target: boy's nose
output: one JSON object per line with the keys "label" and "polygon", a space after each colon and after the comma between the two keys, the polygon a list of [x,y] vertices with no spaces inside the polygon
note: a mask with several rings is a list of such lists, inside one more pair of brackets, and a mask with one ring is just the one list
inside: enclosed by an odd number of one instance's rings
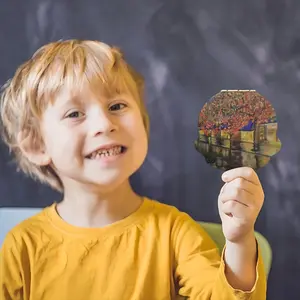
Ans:
{"label": "boy's nose", "polygon": [[90,127],[90,134],[93,136],[95,136],[99,134],[107,133],[115,131],[117,128],[116,124],[113,122],[112,117],[107,114],[109,113],[100,112],[102,113],[94,114],[93,116],[90,120],[89,129]]}

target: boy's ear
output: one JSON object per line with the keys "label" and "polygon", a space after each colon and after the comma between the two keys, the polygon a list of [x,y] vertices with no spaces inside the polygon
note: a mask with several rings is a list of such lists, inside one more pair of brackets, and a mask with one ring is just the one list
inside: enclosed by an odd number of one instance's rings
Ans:
{"label": "boy's ear", "polygon": [[34,164],[40,166],[46,166],[50,164],[51,162],[51,158],[47,153],[44,146],[39,143],[32,133],[25,132],[21,132],[18,134],[17,141],[19,146],[22,152],[26,158]]}

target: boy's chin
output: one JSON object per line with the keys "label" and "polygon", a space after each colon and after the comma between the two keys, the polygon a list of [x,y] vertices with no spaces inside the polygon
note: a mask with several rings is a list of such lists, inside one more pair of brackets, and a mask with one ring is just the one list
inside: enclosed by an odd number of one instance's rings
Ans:
{"label": "boy's chin", "polygon": [[124,183],[129,181],[129,177],[128,174],[117,174],[114,176],[98,177],[98,179],[95,175],[95,177],[88,180],[88,186],[91,186],[91,188],[96,190],[100,192],[110,192],[117,189],[118,188]]}

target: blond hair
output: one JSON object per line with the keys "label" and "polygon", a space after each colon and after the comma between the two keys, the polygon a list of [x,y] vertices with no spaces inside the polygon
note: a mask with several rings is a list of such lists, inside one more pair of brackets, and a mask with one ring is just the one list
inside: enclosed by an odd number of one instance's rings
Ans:
{"label": "blond hair", "polygon": [[41,145],[42,139],[39,124],[42,114],[49,102],[53,103],[58,92],[64,88],[75,89],[87,82],[91,87],[95,87],[107,96],[120,92],[128,92],[135,98],[138,103],[147,133],[149,135],[149,120],[145,105],[143,101],[144,83],[142,76],[135,71],[125,60],[120,50],[98,41],[78,40],[67,40],[50,43],[37,50],[32,57],[18,68],[12,79],[3,86],[0,102],[2,137],[15,157],[18,169],[36,180],[46,183],[58,191],[63,192],[62,182],[51,166],[42,166],[36,165],[26,158],[21,149],[18,140],[19,134],[28,139],[35,145]]}

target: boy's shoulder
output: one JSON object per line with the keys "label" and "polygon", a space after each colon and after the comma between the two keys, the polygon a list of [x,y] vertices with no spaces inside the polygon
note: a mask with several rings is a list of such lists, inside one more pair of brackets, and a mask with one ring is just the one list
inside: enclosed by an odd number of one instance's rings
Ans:
{"label": "boy's shoulder", "polygon": [[181,213],[178,208],[172,205],[161,202],[158,200],[146,197],[144,197],[145,205],[152,209],[152,213],[153,213],[156,215],[168,215],[172,214],[177,215]]}
{"label": "boy's shoulder", "polygon": [[3,220],[3,226],[1,226],[1,238],[3,241],[0,240],[0,247],[2,242],[6,242],[4,241],[12,240],[16,243],[20,245],[25,241],[29,239],[34,236],[40,235],[45,229],[49,223],[48,212],[54,207],[54,203],[53,205],[47,207],[40,210],[36,210],[35,214],[29,217],[25,217],[25,219],[22,219],[22,211],[17,211],[12,213],[8,213],[2,219],[1,224]]}
{"label": "boy's shoulder", "polygon": [[145,228],[149,227],[152,231],[155,230],[159,231],[157,235],[164,236],[169,235],[173,241],[180,241],[184,238],[186,240],[192,240],[200,236],[202,240],[208,241],[209,237],[207,233],[202,226],[201,222],[196,220],[190,215],[188,213],[181,210],[175,206],[162,203],[156,200],[152,200],[148,199],[151,210],[144,222],[146,224]]}
{"label": "boy's shoulder", "polygon": [[146,198],[146,200],[149,204],[148,205],[152,208],[151,215],[155,218],[163,220],[167,220],[172,223],[177,222],[181,222],[190,221],[195,222],[194,221],[190,215],[185,212],[180,210],[180,209],[175,206],[168,204],[163,203],[153,199]]}

